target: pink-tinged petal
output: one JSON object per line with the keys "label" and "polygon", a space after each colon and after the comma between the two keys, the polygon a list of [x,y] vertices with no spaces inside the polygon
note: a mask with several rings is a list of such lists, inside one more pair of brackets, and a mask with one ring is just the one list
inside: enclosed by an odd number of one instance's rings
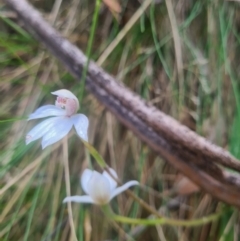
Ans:
{"label": "pink-tinged petal", "polygon": [[76,131],[80,138],[81,138],[86,141],[88,141],[88,129],[89,123],[88,119],[85,115],[81,114],[75,114],[77,115],[73,115],[71,118],[75,127]]}
{"label": "pink-tinged petal", "polygon": [[85,203],[94,203],[94,202],[90,196],[85,196],[85,195],[83,196],[74,196],[66,197],[63,201],[63,203],[70,202]]}
{"label": "pink-tinged petal", "polygon": [[50,93],[52,93],[52,94],[57,96],[70,99],[74,99],[76,101],[77,105],[77,111],[79,108],[79,102],[76,96],[70,91],[65,89],[60,89],[62,90],[58,90]]}
{"label": "pink-tinged petal", "polygon": [[[117,186],[117,182],[112,178],[108,172],[104,171],[102,175],[107,178],[108,182],[109,180],[111,190],[115,189]],[[118,177],[116,171],[111,168],[109,168],[110,173],[117,179]]]}
{"label": "pink-tinged petal", "polygon": [[73,124],[70,118],[66,117],[57,117],[57,119],[55,119],[55,122],[51,129],[46,133],[44,135],[42,141],[42,149],[43,149],[48,146],[55,143],[60,140],[68,134],[73,125]]}
{"label": "pink-tinged petal", "polygon": [[29,120],[41,118],[53,116],[66,116],[66,110],[59,108],[61,107],[57,107],[54,105],[46,105],[41,107],[36,110],[31,114],[30,115],[28,119]]}
{"label": "pink-tinged petal", "polygon": [[89,195],[93,200],[95,204],[103,205],[109,202],[110,201],[111,193],[110,185],[108,180],[103,176],[99,173],[95,171],[93,171],[93,173],[90,179],[87,184],[88,187],[87,187]]}
{"label": "pink-tinged petal", "polygon": [[93,171],[89,169],[85,169],[83,173],[82,172],[81,181],[81,185],[85,193],[89,194],[88,190],[88,186],[87,186],[90,179],[92,177]]}
{"label": "pink-tinged petal", "polygon": [[58,119],[62,117],[54,117],[43,121],[37,125],[32,129],[30,130],[26,136],[26,144],[28,144],[35,140],[39,139],[40,138],[46,134],[55,124],[57,120]]}
{"label": "pink-tinged petal", "polygon": [[123,192],[132,186],[139,185],[139,182],[135,181],[130,181],[121,186],[117,188],[113,191],[112,191],[111,195],[111,199]]}

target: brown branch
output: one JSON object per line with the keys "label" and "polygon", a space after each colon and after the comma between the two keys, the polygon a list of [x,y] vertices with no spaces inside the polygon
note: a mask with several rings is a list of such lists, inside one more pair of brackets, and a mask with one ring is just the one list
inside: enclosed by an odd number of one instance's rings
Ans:
{"label": "brown branch", "polygon": [[[235,206],[240,207],[240,178],[238,174],[233,175],[222,168],[227,167],[240,172],[240,162],[229,153],[221,148],[211,143],[204,138],[198,135],[169,116],[163,113],[153,106],[143,100],[136,94],[118,82],[111,76],[93,62],[91,62],[88,71],[86,82],[87,89],[123,123],[160,155],[206,191],[219,199]],[[86,56],[76,47],[63,37],[47,23],[37,11],[24,0],[4,0],[18,15],[23,21],[27,29],[57,57],[72,74],[78,79],[80,78],[84,67],[87,61]]]}

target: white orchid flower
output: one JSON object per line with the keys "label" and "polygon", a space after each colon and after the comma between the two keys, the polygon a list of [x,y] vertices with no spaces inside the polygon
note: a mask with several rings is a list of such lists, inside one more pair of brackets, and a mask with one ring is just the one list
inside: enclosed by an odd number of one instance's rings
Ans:
{"label": "white orchid flower", "polygon": [[83,140],[87,141],[88,139],[87,132],[89,123],[88,119],[85,115],[81,114],[76,114],[79,108],[79,102],[75,95],[71,92],[64,89],[62,89],[51,93],[57,96],[57,98],[54,105],[46,105],[39,108],[33,113],[29,116],[28,120],[30,120],[47,117],[54,116],[43,121],[34,127],[26,136],[26,144],[27,144],[42,137],[42,149],[50,145],[55,143],[67,135],[73,126],[75,127],[77,133]]}
{"label": "white orchid flower", "polygon": [[[99,205],[104,205],[108,203],[116,196],[126,190],[130,187],[139,184],[139,182],[135,181],[130,181],[119,187],[117,187],[117,183],[105,170],[101,175],[99,172],[90,170],[91,169],[86,169],[83,173],[81,179],[81,184],[83,189],[87,195],[79,196],[74,196],[66,197],[63,201],[64,203],[68,202],[87,203],[91,203]],[[117,178],[117,174],[112,168],[109,169],[112,175]]]}

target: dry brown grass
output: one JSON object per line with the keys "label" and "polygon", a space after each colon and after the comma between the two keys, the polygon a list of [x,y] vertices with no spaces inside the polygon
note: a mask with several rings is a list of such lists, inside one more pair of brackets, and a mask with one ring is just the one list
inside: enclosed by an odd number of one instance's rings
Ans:
{"label": "dry brown grass", "polygon": [[[218,1],[171,1],[170,9],[164,2],[151,5],[142,16],[132,19],[140,8],[139,1],[120,1],[121,13],[113,13],[106,5],[102,4],[91,57],[100,63],[109,72],[130,88],[168,114],[175,117],[185,125],[231,151],[233,155],[240,157],[240,83],[238,79],[239,71],[239,3]],[[67,220],[67,208],[61,203],[65,195],[65,187],[62,162],[63,150],[59,144],[42,151],[38,140],[26,148],[23,140],[26,132],[34,123],[27,124],[26,120],[0,122],[1,173],[0,240],[69,240],[69,226]],[[87,114],[90,119],[89,140],[110,165],[116,169],[121,180],[137,179],[145,187],[134,192],[166,216],[178,219],[192,219],[222,210],[225,205],[212,198],[210,194],[203,193],[187,179],[181,175],[147,147],[123,126],[92,97],[86,93],[81,105],[81,112]],[[51,91],[63,88],[69,89],[77,95],[80,91],[80,86],[44,48],[33,40],[28,38],[4,20],[0,22],[1,34],[0,47],[1,51],[0,60],[1,75],[0,82],[1,105],[0,110],[0,120],[7,120],[28,115],[40,105],[54,102]],[[79,240],[125,240],[131,236],[136,240],[171,240],[190,241],[239,240],[239,212],[230,207],[217,222],[195,228],[182,228],[170,226],[136,227],[118,224],[107,219],[97,206],[77,205],[73,205],[74,222]],[[38,1],[31,1],[60,32],[84,51],[87,45],[94,8],[93,2],[74,0]],[[72,194],[80,193],[79,176],[87,166],[90,158],[75,135],[71,135],[69,142],[69,157]],[[113,209],[121,215],[135,217],[146,217],[150,215],[124,193],[111,202]],[[0,16],[20,25],[15,15],[1,4]],[[122,33],[122,38],[115,47],[113,43],[120,39],[118,33]],[[104,51],[111,45],[110,55]],[[93,166],[98,169],[97,164],[92,160]]]}

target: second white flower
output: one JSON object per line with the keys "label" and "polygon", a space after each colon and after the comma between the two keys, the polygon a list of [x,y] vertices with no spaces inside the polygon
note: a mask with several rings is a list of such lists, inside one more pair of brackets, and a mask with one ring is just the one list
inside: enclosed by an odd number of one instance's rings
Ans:
{"label": "second white flower", "polygon": [[[99,205],[104,205],[111,201],[114,197],[131,187],[139,184],[140,183],[134,180],[130,181],[119,187],[117,187],[117,183],[105,170],[101,175],[99,172],[90,170],[91,169],[86,169],[83,173],[81,179],[81,184],[83,189],[87,195],[79,196],[74,196],[66,197],[63,202],[68,202],[89,203],[93,203]],[[112,169],[110,169],[111,174],[115,177],[117,178],[117,176],[116,172]]]}

